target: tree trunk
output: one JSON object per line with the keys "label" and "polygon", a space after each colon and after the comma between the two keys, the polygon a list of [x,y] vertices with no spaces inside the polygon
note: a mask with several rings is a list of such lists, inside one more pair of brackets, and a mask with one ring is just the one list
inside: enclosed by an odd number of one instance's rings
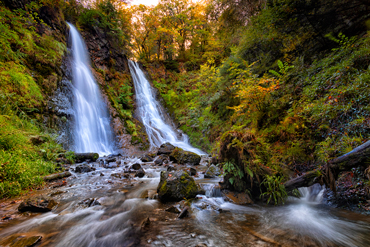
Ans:
{"label": "tree trunk", "polygon": [[312,185],[316,183],[324,184],[329,187],[332,191],[336,192],[336,187],[335,182],[338,177],[339,173],[344,171],[348,171],[355,167],[362,166],[368,166],[370,159],[370,141],[368,141],[354,149],[350,152],[343,155],[337,158],[330,160],[324,167],[320,172],[320,170],[307,172],[307,173],[303,175],[287,181],[284,185],[287,191],[291,191],[294,189],[301,187],[307,187]]}
{"label": "tree trunk", "polygon": [[44,179],[44,181],[49,181],[62,178],[71,176],[72,174],[68,171],[64,172],[55,174],[53,174],[46,176],[42,179]]}

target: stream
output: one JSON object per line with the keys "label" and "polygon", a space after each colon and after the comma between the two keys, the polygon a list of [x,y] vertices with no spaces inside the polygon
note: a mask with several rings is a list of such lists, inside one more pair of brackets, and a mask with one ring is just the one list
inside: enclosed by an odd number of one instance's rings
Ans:
{"label": "stream", "polygon": [[[217,185],[219,179],[205,179],[202,173],[208,167],[204,161],[197,168],[198,173],[194,180],[206,190],[205,195],[198,195],[196,200],[191,202],[189,217],[179,219],[177,214],[165,210],[175,203],[164,204],[154,198],[161,170],[166,170],[165,166],[155,166],[153,162],[141,162],[138,158],[118,156],[115,160],[122,164],[115,168],[107,168],[105,158],[100,158],[97,162],[89,164],[97,170],[86,173],[75,173],[66,180],[66,186],[41,191],[60,202],[53,212],[43,213],[16,213],[18,204],[7,201],[1,201],[0,215],[13,215],[14,220],[2,220],[0,226],[0,239],[6,239],[10,236],[42,236],[42,240],[35,246],[370,246],[370,217],[351,212],[328,207],[321,203],[322,189],[317,187],[301,189],[302,199],[290,198],[286,205],[277,207],[262,205],[241,206],[227,201],[222,195]],[[127,168],[134,163],[140,163],[147,174],[141,179],[131,175],[127,177]],[[178,169],[188,169],[185,165],[173,165]],[[148,217],[150,222],[143,228],[143,223]],[[98,202],[87,205],[92,201]]]}

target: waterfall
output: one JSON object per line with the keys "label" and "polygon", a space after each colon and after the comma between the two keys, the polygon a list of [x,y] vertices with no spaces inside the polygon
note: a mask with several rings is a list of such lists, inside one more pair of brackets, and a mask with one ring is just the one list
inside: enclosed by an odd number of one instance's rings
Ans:
{"label": "waterfall", "polygon": [[198,149],[191,146],[188,141],[188,137],[182,133],[176,133],[173,127],[165,122],[164,117],[160,110],[162,108],[155,98],[154,92],[144,74],[137,63],[133,61],[129,61],[129,68],[134,82],[137,106],[138,111],[142,122],[145,127],[149,140],[151,148],[154,147],[159,147],[162,143],[168,142],[187,151],[190,151],[201,155],[205,153]]}
{"label": "waterfall", "polygon": [[72,63],[74,104],[75,117],[74,136],[74,152],[96,152],[100,155],[105,155],[113,153],[114,145],[114,139],[110,124],[110,120],[107,107],[104,103],[98,86],[94,78],[90,69],[90,65],[88,53],[86,47],[82,38],[75,27],[71,24],[67,23],[70,28],[70,36],[72,43],[72,51],[73,59]]}

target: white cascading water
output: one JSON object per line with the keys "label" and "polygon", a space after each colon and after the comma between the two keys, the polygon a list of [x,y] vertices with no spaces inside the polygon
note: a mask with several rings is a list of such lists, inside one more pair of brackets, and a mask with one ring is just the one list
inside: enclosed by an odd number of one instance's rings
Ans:
{"label": "white cascading water", "polygon": [[137,63],[133,61],[129,61],[129,66],[130,70],[134,83],[135,88],[136,100],[138,107],[138,111],[140,115],[141,120],[145,127],[150,143],[151,147],[158,147],[162,144],[168,142],[187,151],[191,151],[200,155],[206,154],[198,149],[191,146],[188,141],[188,137],[183,133],[180,137],[170,125],[166,123],[163,116],[160,112],[160,107],[159,102],[155,99],[153,91],[149,82],[146,78],[143,72]]}
{"label": "white cascading water", "polygon": [[78,31],[72,24],[68,23],[70,30],[70,37],[72,41],[72,50],[73,60],[72,64],[73,80],[74,90],[73,88],[74,98],[75,121],[74,138],[74,151],[79,153],[90,152],[95,152],[100,154],[98,155],[107,155],[113,153],[114,147],[114,139],[110,124],[110,119],[108,113],[107,107],[104,103],[98,86],[91,72],[88,53],[84,42]]}

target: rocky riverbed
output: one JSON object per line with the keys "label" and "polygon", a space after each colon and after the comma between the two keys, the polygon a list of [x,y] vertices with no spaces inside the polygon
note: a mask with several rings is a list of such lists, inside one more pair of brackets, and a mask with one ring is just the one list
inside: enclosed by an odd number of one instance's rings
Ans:
{"label": "rocky riverbed", "polygon": [[[279,207],[272,207],[254,204],[246,194],[220,191],[218,183],[222,178],[221,171],[211,166],[211,159],[203,156],[199,164],[186,164],[186,160],[177,163],[171,156],[172,152],[136,157],[113,155],[99,158],[95,161],[84,161],[78,164],[64,165],[71,175],[60,179],[49,181],[45,187],[18,198],[0,201],[0,246],[199,246],[357,246],[369,246],[370,218],[346,211],[334,210],[319,203],[323,192],[320,188],[304,192],[307,196],[301,199],[290,199],[287,205]],[[158,196],[164,181],[160,181],[162,175],[168,182],[178,176],[180,183],[195,181],[197,191],[188,198],[171,198]]]}

